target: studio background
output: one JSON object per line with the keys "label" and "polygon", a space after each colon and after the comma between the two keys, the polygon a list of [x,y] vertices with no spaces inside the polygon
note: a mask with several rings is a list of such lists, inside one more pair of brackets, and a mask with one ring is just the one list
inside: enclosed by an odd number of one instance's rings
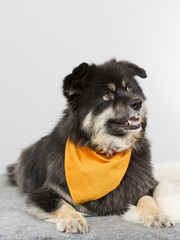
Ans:
{"label": "studio background", "polygon": [[176,0],[86,0],[67,0],[61,1],[33,0],[29,1],[19,0],[0,0],[0,7],[0,173],[4,173],[6,165],[16,161],[22,149],[50,132],[61,116],[62,111],[65,107],[65,100],[62,94],[61,87],[63,78],[71,72],[73,68],[82,62],[95,63],[101,63],[114,57],[120,60],[128,60],[146,69],[148,79],[138,79],[147,97],[148,119],[148,129],[147,134],[152,144],[152,157],[153,163],[172,161],[180,161],[179,141],[180,129],[180,78],[180,1]]}

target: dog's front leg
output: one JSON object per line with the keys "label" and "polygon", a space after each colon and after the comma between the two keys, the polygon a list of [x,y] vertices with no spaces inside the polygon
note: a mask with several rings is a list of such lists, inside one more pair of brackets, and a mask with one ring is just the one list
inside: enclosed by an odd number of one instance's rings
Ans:
{"label": "dog's front leg", "polygon": [[142,222],[146,227],[154,226],[152,227],[170,227],[173,225],[172,224],[169,218],[157,205],[153,198],[153,197],[148,196],[144,196],[140,198],[137,204],[137,206],[131,206],[129,210],[125,213],[123,218],[128,221],[136,222],[138,223]]}
{"label": "dog's front leg", "polygon": [[56,223],[57,227],[58,230],[62,232],[77,233],[84,233],[88,232],[88,226],[86,221],[82,215],[78,212],[70,205],[64,201],[62,199],[62,204],[60,208],[53,213],[51,218],[46,221],[49,221],[55,223]]}
{"label": "dog's front leg", "polygon": [[[56,225],[58,230],[62,232],[75,233],[84,233],[88,232],[88,226],[86,221],[82,215],[78,212],[69,204],[56,195],[57,193],[52,194],[52,190],[51,190],[47,188],[45,189],[40,189],[38,190],[34,193],[28,196],[27,201],[27,210],[29,214],[33,215],[37,218],[43,220],[57,224]],[[51,208],[50,210],[50,206],[52,206]]]}
{"label": "dog's front leg", "polygon": [[159,227],[171,227],[172,225],[170,220],[166,214],[158,207],[153,198],[153,197],[148,196],[144,196],[138,200],[137,209],[139,215],[140,221],[142,221],[145,226],[150,227],[148,226]]}

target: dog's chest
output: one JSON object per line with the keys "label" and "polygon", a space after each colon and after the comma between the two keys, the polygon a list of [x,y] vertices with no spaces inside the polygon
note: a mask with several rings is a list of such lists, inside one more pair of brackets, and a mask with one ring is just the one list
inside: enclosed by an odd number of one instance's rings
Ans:
{"label": "dog's chest", "polygon": [[139,167],[137,172],[137,166],[135,165],[130,165],[122,181],[118,187],[103,197],[94,201],[89,202],[82,205],[88,210],[86,211],[94,215],[100,215],[121,214],[127,210],[129,204],[136,205],[138,200],[143,196],[146,195],[151,195],[152,190],[156,187],[157,183],[154,179],[149,169],[148,168],[146,172],[142,170],[143,171],[140,171]]}

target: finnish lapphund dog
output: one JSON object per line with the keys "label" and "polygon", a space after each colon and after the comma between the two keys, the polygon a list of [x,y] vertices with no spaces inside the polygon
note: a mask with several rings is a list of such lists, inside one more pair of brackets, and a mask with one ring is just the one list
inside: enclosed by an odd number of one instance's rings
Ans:
{"label": "finnish lapphund dog", "polygon": [[[89,215],[92,216],[119,215],[127,212],[127,219],[137,222],[141,222],[146,226],[151,226],[168,227],[172,226],[172,222],[169,218],[159,206],[157,201],[158,195],[156,190],[158,183],[153,174],[151,163],[151,158],[150,145],[146,135],[147,113],[145,104],[146,100],[145,96],[135,77],[147,78],[145,70],[130,62],[126,61],[118,61],[113,59],[101,65],[82,63],[72,71],[72,73],[65,77],[63,81],[63,93],[67,100],[67,106],[60,120],[50,134],[42,138],[22,151],[17,163],[8,166],[7,174],[11,183],[17,185],[20,191],[25,194],[26,200],[27,211],[39,219],[43,219],[56,224],[58,231],[76,233],[84,233],[88,232],[88,225],[85,217]],[[67,140],[71,141],[78,148],[88,147],[100,155],[107,156],[107,160],[116,155],[131,150],[130,160],[126,171],[121,181],[114,189],[103,196],[97,199],[79,204],[75,203],[71,195],[67,181],[65,167],[65,151]],[[81,183],[86,182],[88,179],[81,179]],[[91,183],[89,183],[89,188],[91,188]],[[127,211],[132,211],[129,215]]]}

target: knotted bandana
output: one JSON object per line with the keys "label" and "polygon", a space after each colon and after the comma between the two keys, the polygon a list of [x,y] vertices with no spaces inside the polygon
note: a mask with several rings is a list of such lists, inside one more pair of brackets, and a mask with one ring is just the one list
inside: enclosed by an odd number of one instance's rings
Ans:
{"label": "knotted bandana", "polygon": [[66,144],[65,157],[65,170],[66,178],[69,190],[72,198],[76,205],[80,204],[98,199],[104,196],[113,190],[119,185],[125,174],[127,170],[130,160],[131,154],[131,150],[126,151],[119,153],[117,153],[113,156],[109,158],[99,154],[87,146],[79,147],[72,142],[68,139]]}

